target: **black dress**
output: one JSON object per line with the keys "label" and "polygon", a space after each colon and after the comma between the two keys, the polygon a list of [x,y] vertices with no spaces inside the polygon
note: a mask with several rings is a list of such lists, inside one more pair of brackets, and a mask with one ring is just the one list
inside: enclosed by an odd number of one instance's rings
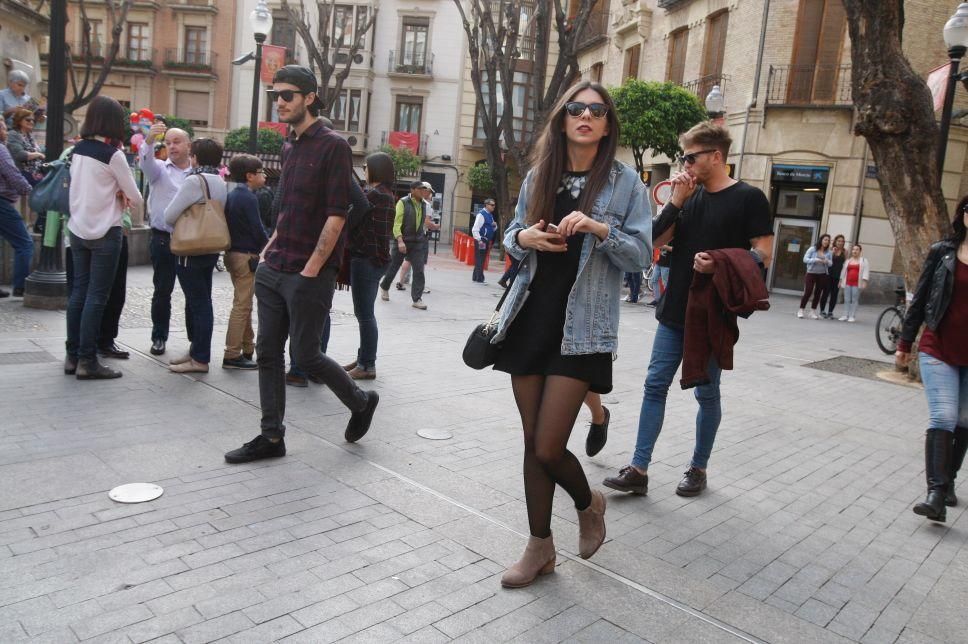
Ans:
{"label": "black dress", "polygon": [[[602,353],[571,355],[561,355],[561,348],[568,297],[576,279],[585,233],[577,233],[568,238],[566,253],[537,251],[537,267],[529,287],[529,295],[524,305],[510,325],[493,369],[514,375],[561,375],[590,383],[590,391],[607,395],[612,389],[612,353]],[[556,197],[553,223],[557,224],[578,207],[580,193],[562,186]],[[567,173],[562,182],[576,178],[582,180],[587,173]]]}

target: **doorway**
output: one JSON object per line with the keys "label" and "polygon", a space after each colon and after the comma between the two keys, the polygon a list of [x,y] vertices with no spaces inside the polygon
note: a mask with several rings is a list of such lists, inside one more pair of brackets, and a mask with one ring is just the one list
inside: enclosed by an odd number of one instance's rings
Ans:
{"label": "doorway", "polygon": [[774,259],[770,268],[769,282],[773,291],[782,293],[799,294],[803,289],[806,266],[803,261],[803,256],[816,239],[819,222],[810,220],[783,218],[777,218],[774,223],[775,247]]}

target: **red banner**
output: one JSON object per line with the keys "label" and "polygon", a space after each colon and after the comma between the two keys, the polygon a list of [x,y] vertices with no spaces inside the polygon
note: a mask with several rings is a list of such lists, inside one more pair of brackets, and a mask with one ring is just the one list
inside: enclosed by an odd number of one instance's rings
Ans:
{"label": "red banner", "polygon": [[273,79],[274,73],[280,68],[285,65],[285,61],[287,48],[283,46],[267,45],[263,45],[262,49],[263,51],[262,58],[261,77],[262,83],[271,84]]}
{"label": "red banner", "polygon": [[414,154],[418,154],[419,148],[419,134],[415,133],[399,131],[393,131],[389,133],[388,142],[391,147],[398,148],[409,148]]}
{"label": "red banner", "polygon": [[288,134],[288,128],[287,124],[278,122],[258,121],[258,129],[267,129],[274,130],[278,132],[285,138]]}

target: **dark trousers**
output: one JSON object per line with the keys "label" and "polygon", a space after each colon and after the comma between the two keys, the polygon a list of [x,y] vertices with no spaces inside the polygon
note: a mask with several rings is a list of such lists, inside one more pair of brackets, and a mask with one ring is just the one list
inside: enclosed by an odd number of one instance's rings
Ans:
{"label": "dark trousers", "polygon": [[[327,313],[320,339],[319,349],[323,354],[328,354],[328,343],[330,339],[331,329],[331,316]],[[305,378],[306,374],[298,365],[295,358],[293,345],[290,343],[289,350],[290,368],[289,372],[293,375],[298,377]]]}
{"label": "dark trousers", "polygon": [[186,327],[191,344],[189,353],[195,362],[209,363],[211,359],[211,340],[213,332],[214,320],[212,301],[212,282],[214,269],[218,259],[218,254],[187,257],[187,264],[184,258],[177,264],[176,274],[186,300]]}
{"label": "dark trousers", "polygon": [[642,272],[640,271],[626,273],[626,277],[629,288],[629,301],[634,303],[638,301],[641,290]]}
{"label": "dark trousers", "polygon": [[26,279],[30,271],[30,265],[34,248],[33,240],[27,230],[21,215],[14,207],[12,203],[0,197],[0,237],[8,241],[14,250],[14,272],[12,286],[18,290],[24,288]]}
{"label": "dark trousers", "polygon": [[399,252],[396,242],[391,244],[391,259],[380,285],[383,290],[388,290],[394,277],[406,258],[411,264],[413,274],[411,282],[411,296],[414,303],[422,298],[425,283],[424,268],[428,255],[428,245],[426,239],[413,241],[404,241],[408,251],[404,254]]}
{"label": "dark trousers", "polygon": [[104,309],[97,341],[97,347],[111,347],[118,335],[120,319],[126,299],[126,277],[128,265],[128,245],[127,236],[122,235],[121,248],[114,279],[107,302]]}
{"label": "dark trousers", "polygon": [[374,312],[374,307],[379,281],[384,272],[383,268],[374,264],[370,259],[363,257],[353,257],[351,261],[351,290],[355,315],[358,321],[360,338],[360,343],[357,355],[357,361],[360,367],[370,370],[374,369],[377,355],[378,337],[378,327]]}
{"label": "dark trousers", "polygon": [[[171,312],[171,295],[175,286],[177,257],[170,252],[170,234],[153,228],[151,232],[150,251],[153,269],[153,291],[151,308],[152,330],[151,340],[168,341]],[[186,301],[186,319],[190,318]]]}
{"label": "dark trousers", "polygon": [[[822,296],[820,303],[820,311],[826,310],[830,314],[832,314],[837,303],[840,288],[839,287],[839,281],[832,276],[828,276],[828,289]],[[829,299],[829,307],[828,304],[828,297]]]}
{"label": "dark trousers", "polygon": [[325,321],[331,308],[337,270],[333,268],[323,269],[316,278],[306,278],[297,273],[278,272],[262,262],[256,273],[255,290],[258,306],[257,360],[259,367],[259,385],[262,414],[261,427],[262,435],[268,438],[284,437],[285,431],[284,419],[286,394],[285,375],[285,343],[288,335],[295,360],[305,373],[327,385],[342,403],[352,411],[363,411],[368,398],[340,365],[319,350],[319,342]]}
{"label": "dark trousers", "polygon": [[70,233],[73,267],[73,282],[67,310],[67,333],[66,350],[69,357],[75,360],[96,361],[96,345],[102,316],[114,279],[123,236],[121,226],[110,228],[103,238],[92,240],[84,240]]}
{"label": "dark trousers", "polygon": [[826,292],[829,284],[829,276],[825,274],[821,274],[807,273],[805,277],[805,288],[801,299],[799,308],[804,309],[812,294],[812,301],[811,308],[816,310],[819,302]]}
{"label": "dark trousers", "polygon": [[491,245],[489,242],[485,244],[484,248],[481,248],[479,243],[475,241],[475,263],[472,278],[474,282],[485,282],[484,270],[484,266],[487,255],[490,250]]}
{"label": "dark trousers", "polygon": [[[507,284],[513,283],[512,275],[516,276],[515,272],[521,260],[518,259],[508,254],[509,259],[510,257],[511,264],[502,276],[499,281]],[[510,278],[511,282],[507,283]]]}

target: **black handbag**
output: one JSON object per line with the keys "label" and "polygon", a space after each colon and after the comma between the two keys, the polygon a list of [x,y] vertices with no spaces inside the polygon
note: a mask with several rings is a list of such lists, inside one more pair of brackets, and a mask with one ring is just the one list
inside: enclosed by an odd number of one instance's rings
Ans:
{"label": "black handbag", "polygon": [[514,281],[523,260],[508,278],[509,287],[505,291],[488,321],[475,327],[465,344],[462,355],[463,361],[468,367],[478,370],[491,366],[495,363],[501,348],[499,344],[492,344],[491,341],[497,332],[501,308],[511,289],[510,284]]}

